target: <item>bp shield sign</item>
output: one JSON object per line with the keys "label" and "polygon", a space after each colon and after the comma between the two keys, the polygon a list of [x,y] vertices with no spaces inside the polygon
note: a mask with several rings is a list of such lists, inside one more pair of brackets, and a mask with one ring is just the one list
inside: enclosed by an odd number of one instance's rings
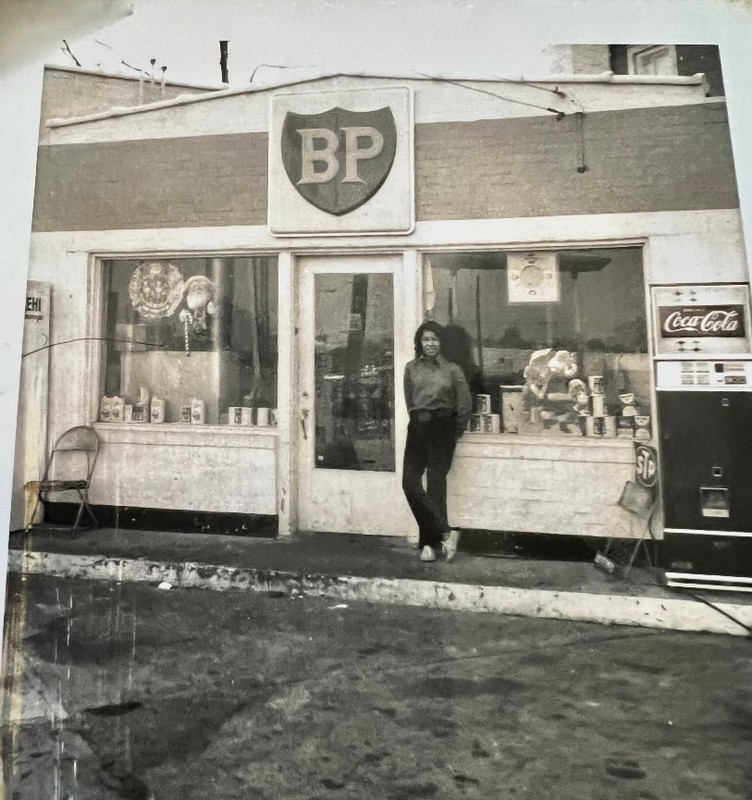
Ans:
{"label": "bp shield sign", "polygon": [[284,119],[280,144],[282,160],[286,173],[292,185],[305,200],[326,213],[337,216],[346,214],[360,207],[376,194],[386,179],[394,163],[397,139],[394,115],[389,107],[367,112],[361,112],[340,108],[333,108],[321,114],[305,115],[288,112]]}
{"label": "bp shield sign", "polygon": [[407,86],[298,93],[286,92],[272,97],[269,142],[269,224],[271,233],[285,235],[303,235],[365,233],[404,233],[413,230],[414,220],[412,92]]}

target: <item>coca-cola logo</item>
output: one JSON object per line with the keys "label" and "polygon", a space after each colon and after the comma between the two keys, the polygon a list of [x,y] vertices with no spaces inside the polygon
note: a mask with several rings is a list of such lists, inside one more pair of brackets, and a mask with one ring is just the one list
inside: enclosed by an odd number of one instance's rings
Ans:
{"label": "coca-cola logo", "polygon": [[661,306],[659,310],[660,314],[661,331],[663,338],[681,338],[691,336],[696,338],[719,337],[745,337],[743,305],[704,306]]}

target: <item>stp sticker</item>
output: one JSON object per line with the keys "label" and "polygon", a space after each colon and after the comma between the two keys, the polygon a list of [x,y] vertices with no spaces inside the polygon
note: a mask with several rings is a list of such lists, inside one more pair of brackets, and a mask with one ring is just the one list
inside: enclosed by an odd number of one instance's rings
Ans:
{"label": "stp sticker", "polygon": [[656,485],[658,478],[658,468],[657,451],[651,446],[640,444],[635,446],[635,467],[636,479],[639,484],[646,487],[652,487]]}

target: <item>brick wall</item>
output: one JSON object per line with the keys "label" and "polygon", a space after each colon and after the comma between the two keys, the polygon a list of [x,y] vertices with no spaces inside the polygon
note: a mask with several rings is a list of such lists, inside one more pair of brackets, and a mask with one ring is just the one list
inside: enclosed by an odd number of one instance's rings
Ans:
{"label": "brick wall", "polygon": [[571,71],[575,74],[582,74],[595,75],[611,70],[609,47],[608,45],[571,45]]}
{"label": "brick wall", "polygon": [[261,225],[266,223],[267,177],[267,134],[245,134],[220,136],[39,147],[33,226],[34,230],[90,230],[196,226]]}
{"label": "brick wall", "polygon": [[181,95],[203,94],[210,90],[184,86],[176,86],[167,82],[163,92],[159,78],[152,84],[147,78],[140,86],[138,80],[126,77],[107,76],[52,68],[45,68],[41,107],[41,119],[43,123],[46,119],[74,117],[103,112],[117,106],[135,106],[140,104],[172,99]]}
{"label": "brick wall", "polygon": [[[579,134],[577,117],[542,117],[417,126],[416,132],[416,194],[418,219],[493,218],[727,208],[739,206],[725,106],[706,104],[586,114]],[[587,171],[579,174],[583,154]]]}
{"label": "brick wall", "polygon": [[[739,207],[726,112],[723,103],[682,106],[587,113],[580,126],[577,117],[536,117],[417,125],[415,132],[416,176],[416,214],[418,221],[706,209]],[[261,133],[39,147],[33,229],[37,231],[117,229],[196,226],[261,225],[266,223],[267,135]]]}

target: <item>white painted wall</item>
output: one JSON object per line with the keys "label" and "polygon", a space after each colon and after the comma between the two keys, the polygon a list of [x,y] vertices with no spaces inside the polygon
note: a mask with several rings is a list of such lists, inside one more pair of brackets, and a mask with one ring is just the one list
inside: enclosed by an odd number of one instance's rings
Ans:
{"label": "white painted wall", "polygon": [[156,425],[137,431],[131,426],[102,423],[96,426],[102,445],[90,494],[91,502],[95,504],[198,511],[274,515],[276,511],[276,434],[212,428],[194,432],[191,426]]}
{"label": "white painted wall", "polygon": [[[529,248],[533,246],[595,246],[665,239],[667,246],[677,237],[687,237],[699,250],[685,249],[682,263],[686,269],[705,269],[708,249],[722,248],[729,261],[714,265],[725,277],[718,280],[734,280],[747,275],[745,254],[742,244],[740,213],[738,209],[721,209],[640,213],[536,217],[476,220],[446,220],[417,223],[414,231],[407,236],[375,235],[367,238],[337,237],[288,237],[271,235],[266,226],[199,227],[65,232],[37,232],[31,236],[30,279],[38,279],[36,273],[63,278],[61,270],[78,269],[90,252],[106,255],[185,254],[199,251],[238,253],[253,250],[309,252],[347,252],[402,248],[476,249],[480,247]],[[659,266],[650,281],[661,283],[667,268]]]}
{"label": "white painted wall", "polygon": [[[276,514],[276,433],[204,425],[199,431],[192,426],[128,426],[103,423],[95,425],[103,442],[92,483],[91,500],[96,504],[263,514]],[[106,249],[107,237],[64,234],[32,236],[30,275],[44,275],[52,287],[51,342],[56,343],[100,335],[98,324],[101,301],[89,276],[96,274],[96,265],[90,266],[89,252]],[[62,432],[75,424],[89,424],[97,419],[99,391],[99,342],[73,341],[50,349],[49,416],[47,447]],[[133,243],[149,249],[159,240],[157,232],[147,232],[145,236],[133,235]]]}
{"label": "white painted wall", "polygon": [[47,419],[49,371],[49,349],[44,349],[50,340],[50,285],[45,283],[30,281],[27,286],[27,295],[33,294],[40,298],[42,303],[41,318],[25,318],[22,347],[22,354],[26,354],[21,363],[19,396],[25,399],[18,407],[10,526],[10,530],[18,530],[33,520],[25,520],[24,495],[24,486],[28,481],[40,481],[44,474],[47,458]]}
{"label": "white painted wall", "polygon": [[624,537],[643,535],[644,523],[616,505],[626,482],[635,476],[632,440],[590,440],[581,438],[564,442],[538,437],[465,435],[458,444],[448,486],[450,499],[450,522],[458,527],[593,536]]}
{"label": "white painted wall", "polygon": [[[406,85],[412,89],[415,99],[415,123],[424,123],[543,116],[551,116],[550,108],[569,114],[580,111],[595,112],[607,110],[682,105],[706,102],[702,84],[629,82],[629,78],[616,78],[618,85],[607,80],[588,82],[584,79],[569,82],[561,77],[529,85],[514,82],[418,80],[351,77],[342,76],[309,83],[258,91],[238,90],[200,101],[188,97],[143,107],[141,111],[120,109],[112,116],[100,115],[92,121],[43,129],[40,144],[66,144],[90,142],[171,138],[269,131],[269,99],[276,94],[281,95],[354,89],[362,89],[365,82],[375,89]],[[555,88],[564,93],[563,97],[553,93]]]}
{"label": "white painted wall", "polygon": [[[206,426],[200,431],[162,426],[102,426],[104,443],[92,493],[93,502],[187,509],[279,514],[281,531],[295,530],[295,435],[291,427],[299,423],[294,394],[288,389],[294,373],[294,254],[371,252],[405,250],[405,274],[419,275],[420,251],[489,248],[516,248],[645,243],[646,275],[650,284],[749,281],[738,209],[725,210],[419,223],[412,234],[400,237],[286,239],[271,236],[264,226],[33,234],[29,277],[53,283],[52,341],[89,335],[96,330],[97,303],[90,290],[89,255],[170,255],[200,252],[280,251],[280,275],[280,359],[279,424],[276,433],[261,435]],[[505,435],[463,437],[450,479],[450,513],[456,523],[470,527],[586,535],[634,536],[641,532],[640,524],[616,506],[625,481],[633,474],[631,442],[583,440],[574,443]],[[94,420],[98,398],[97,345],[76,343],[51,349],[50,438],[73,424]],[[403,287],[396,314],[397,323],[412,331],[421,317],[419,279]],[[411,353],[404,347],[396,353],[396,372],[399,376]],[[397,442],[404,442],[405,414],[397,414]]]}

